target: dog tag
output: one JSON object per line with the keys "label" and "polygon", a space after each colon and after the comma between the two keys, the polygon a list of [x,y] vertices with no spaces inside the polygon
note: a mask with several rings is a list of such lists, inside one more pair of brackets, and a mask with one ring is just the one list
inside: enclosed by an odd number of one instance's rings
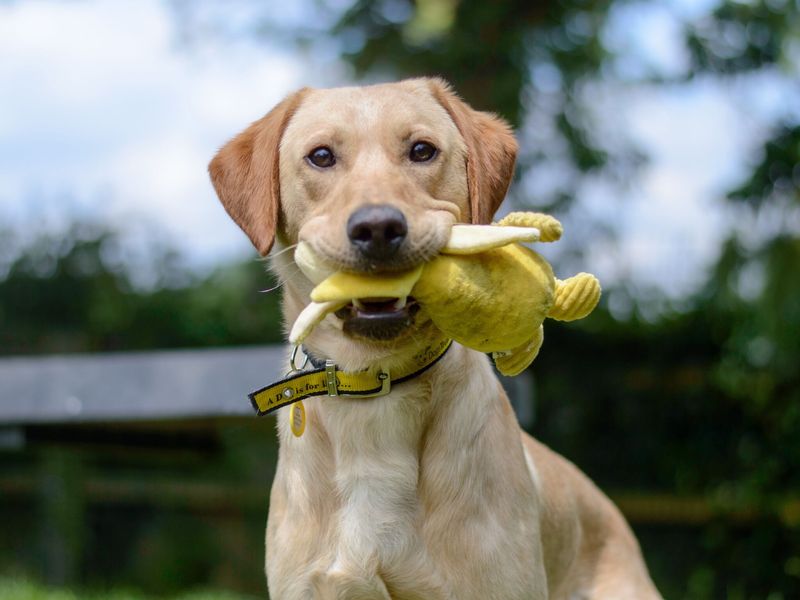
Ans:
{"label": "dog tag", "polygon": [[294,435],[299,438],[303,435],[306,423],[306,415],[303,403],[301,400],[291,405],[289,415],[289,421],[291,430]]}

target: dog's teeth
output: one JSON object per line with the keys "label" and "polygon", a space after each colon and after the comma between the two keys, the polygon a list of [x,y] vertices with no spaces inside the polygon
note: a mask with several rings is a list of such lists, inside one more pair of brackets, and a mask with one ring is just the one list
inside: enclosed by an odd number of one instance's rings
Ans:
{"label": "dog's teeth", "polygon": [[365,308],[364,304],[359,300],[357,299],[353,299],[353,304],[357,309],[364,310]]}
{"label": "dog's teeth", "polygon": [[403,298],[398,298],[394,304],[394,309],[399,310],[403,309],[406,305],[407,301],[407,297],[401,297]]}

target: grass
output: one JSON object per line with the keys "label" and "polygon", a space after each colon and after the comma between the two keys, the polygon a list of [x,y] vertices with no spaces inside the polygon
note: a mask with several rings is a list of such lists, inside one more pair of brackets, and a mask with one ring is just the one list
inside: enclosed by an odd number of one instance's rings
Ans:
{"label": "grass", "polygon": [[200,590],[167,596],[153,596],[135,590],[119,589],[100,591],[73,590],[50,587],[24,579],[12,579],[0,577],[0,599],[5,600],[255,600],[254,597],[215,590]]}

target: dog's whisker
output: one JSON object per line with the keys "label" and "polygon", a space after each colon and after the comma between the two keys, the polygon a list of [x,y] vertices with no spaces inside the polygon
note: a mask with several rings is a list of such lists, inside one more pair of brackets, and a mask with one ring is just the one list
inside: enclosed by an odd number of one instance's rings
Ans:
{"label": "dog's whisker", "polygon": [[286,281],[283,281],[270,288],[259,290],[258,289],[258,293],[269,293],[277,290],[283,286],[284,284],[285,286]]}
{"label": "dog's whisker", "polygon": [[300,268],[295,265],[295,270],[291,273],[285,278],[280,281],[274,286],[267,289],[259,290],[259,293],[269,293],[277,290],[293,279],[298,275],[301,274]]}
{"label": "dog's whisker", "polygon": [[289,251],[294,250],[300,243],[296,243],[286,247],[279,251],[269,254],[265,256],[259,256],[254,259],[258,262],[265,263],[269,262],[270,260],[280,256],[285,253]]}
{"label": "dog's whisker", "polygon": [[270,258],[274,258],[279,256],[289,251],[296,249],[299,243],[294,244],[290,245],[283,249],[279,251],[269,255],[266,257],[261,257],[261,260],[267,260]]}

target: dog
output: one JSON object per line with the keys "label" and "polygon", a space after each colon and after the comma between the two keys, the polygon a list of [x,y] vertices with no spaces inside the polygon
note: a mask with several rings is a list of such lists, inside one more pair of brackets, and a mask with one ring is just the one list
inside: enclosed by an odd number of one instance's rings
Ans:
{"label": "dog", "polygon": [[[271,494],[266,537],[266,568],[270,597],[276,600],[313,599],[637,599],[660,598],[649,576],[636,539],[616,507],[575,466],[523,432],[487,356],[454,343],[435,364],[416,377],[394,385],[388,395],[373,398],[317,397],[306,401],[306,431],[299,437],[291,432],[287,407],[278,411],[279,458]],[[372,86],[299,90],[226,144],[209,164],[210,177],[223,206],[263,256],[276,244],[270,265],[283,283],[283,312],[290,325],[309,301],[312,284],[296,267],[291,249],[302,240],[335,269],[374,274],[408,269],[434,257],[447,241],[450,228],[456,222],[488,223],[503,200],[513,175],[517,144],[509,126],[499,117],[472,109],[442,79],[422,78]],[[413,297],[352,303],[324,319],[303,344],[308,356],[333,361],[342,372],[401,372],[442,336]]]}

